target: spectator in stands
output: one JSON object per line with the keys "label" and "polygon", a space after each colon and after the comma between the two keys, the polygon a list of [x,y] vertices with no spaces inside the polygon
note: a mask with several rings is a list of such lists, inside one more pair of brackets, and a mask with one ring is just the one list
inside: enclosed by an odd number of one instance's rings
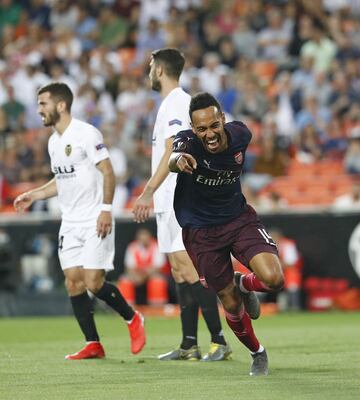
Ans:
{"label": "spectator in stands", "polygon": [[[236,101],[237,93],[234,83],[234,75],[230,72],[221,76],[221,87],[217,97],[221,105],[223,110],[226,114],[231,115]],[[193,94],[195,94],[201,90],[192,91]]]}
{"label": "spectator in stands", "polygon": [[342,195],[336,198],[332,206],[333,209],[339,211],[360,211],[360,175],[359,177],[354,178],[350,192]]}
{"label": "spectator in stands", "polygon": [[352,104],[360,101],[360,93],[350,87],[350,81],[347,76],[345,72],[341,71],[337,71],[334,75],[332,79],[332,90],[329,96],[328,104],[334,116],[342,116],[349,111]]}
{"label": "spectator in stands", "polygon": [[125,268],[124,275],[119,278],[118,285],[119,289],[124,295],[129,294],[127,300],[139,304],[163,304],[167,302],[167,285],[166,278],[161,271],[166,262],[166,258],[164,254],[159,251],[157,241],[148,229],[143,228],[138,230],[135,235],[135,239],[127,247],[125,252],[124,265]]}
{"label": "spectator in stands", "polygon": [[255,0],[247,2],[247,8],[245,12],[245,16],[249,23],[249,25],[253,31],[258,32],[266,26],[267,24],[266,18],[264,10],[264,5],[262,1],[263,0]]}
{"label": "spectator in stands", "polygon": [[141,1],[140,4],[141,4],[139,14],[140,12],[139,19],[139,27],[146,27],[148,23],[151,19],[156,19],[162,23],[166,21],[168,17],[168,15],[170,8],[170,0],[153,0],[149,1]]}
{"label": "spectator in stands", "polygon": [[288,163],[288,157],[287,153],[277,147],[275,137],[271,135],[265,135],[260,140],[260,150],[259,154],[255,160],[254,164],[253,171],[258,174],[263,174],[267,175],[271,177],[275,177],[282,176],[286,174],[286,170]]}
{"label": "spectator in stands", "polygon": [[240,93],[238,99],[235,104],[233,110],[233,114],[236,120],[242,120],[247,117],[249,117],[257,121],[261,121],[262,118],[267,110],[268,106],[268,101],[264,95],[260,87],[258,82],[254,79],[247,79],[243,84],[243,89]]}
{"label": "spectator in stands", "polygon": [[15,99],[13,87],[10,85],[6,86],[7,97],[7,101],[2,104],[0,110],[0,131],[13,132],[24,128],[25,118],[25,108],[23,104],[19,101]]}
{"label": "spectator in stands", "polygon": [[65,65],[66,65],[79,59],[82,52],[82,45],[80,40],[77,36],[75,32],[69,30],[62,27],[57,27],[56,30],[53,30],[53,34],[55,39],[55,43],[54,44],[56,57],[62,60]]}
{"label": "spectator in stands", "polygon": [[20,15],[22,10],[22,6],[17,2],[13,0],[4,0],[1,2],[0,9],[0,37],[2,32],[2,28],[6,26],[7,25],[11,25],[15,27],[18,23],[20,18]]}
{"label": "spectator in stands", "polygon": [[220,9],[214,19],[214,23],[217,25],[221,32],[227,35],[231,35],[235,31],[237,23],[237,17],[234,1],[226,1]]}
{"label": "spectator in stands", "polygon": [[291,76],[291,84],[292,88],[298,95],[301,99],[304,93],[306,93],[314,88],[315,82],[315,73],[313,70],[313,57],[307,56],[302,56],[299,61],[300,65],[293,73]]}
{"label": "spectator in stands", "polygon": [[76,28],[77,24],[77,10],[74,3],[69,0],[57,0],[53,5],[50,12],[50,24],[52,29],[55,30],[59,27],[65,29],[72,31]]}
{"label": "spectator in stands", "polygon": [[258,35],[259,56],[264,59],[273,61],[277,63],[282,63],[286,60],[287,52],[287,48],[290,41],[290,32],[286,28],[281,10],[277,8],[270,8],[266,15],[268,22],[268,26],[261,30]]}
{"label": "spectator in stands", "polygon": [[233,42],[232,38],[228,36],[224,36],[220,41],[219,48],[219,53],[221,60],[221,64],[225,65],[230,68],[233,69],[237,63],[238,57],[237,51]]}
{"label": "spectator in stands", "polygon": [[103,6],[100,10],[100,15],[98,21],[98,30],[97,34],[98,44],[105,46],[109,49],[113,50],[118,48],[124,43],[127,36],[128,27],[128,23],[125,19],[121,17],[116,15],[112,9],[108,6]]}
{"label": "spectator in stands", "polygon": [[297,138],[296,157],[298,161],[305,163],[312,163],[321,159],[323,154],[322,153],[322,149],[320,141],[316,131],[313,125],[307,124],[302,130]]}
{"label": "spectator in stands", "polygon": [[288,51],[290,56],[294,57],[295,63],[298,64],[297,59],[299,56],[302,47],[307,41],[311,39],[313,21],[310,15],[306,13],[302,12],[298,12],[297,18],[296,16],[295,23],[292,38],[291,38]]}
{"label": "spectator in stands", "polygon": [[17,150],[14,144],[15,144],[12,138],[8,138],[10,139],[6,142],[4,151],[0,160],[0,170],[3,177],[10,185],[18,183],[20,180],[22,170],[21,165],[18,160],[17,154]]}
{"label": "spectator in stands", "polygon": [[62,61],[58,63],[53,63],[50,67],[50,72],[49,70],[51,80],[55,82],[63,82],[67,84],[76,95],[77,95],[79,86],[77,81],[70,75],[69,74],[63,62]]}
{"label": "spectator in stands", "polygon": [[348,146],[348,140],[344,137],[344,133],[342,128],[342,124],[340,119],[338,116],[334,116],[330,122],[327,130],[327,134],[325,138],[322,142],[322,151],[325,158],[335,160],[341,160],[344,156],[344,154]]}
{"label": "spectator in stands", "polygon": [[295,117],[296,97],[292,89],[291,82],[291,74],[287,71],[282,71],[276,79],[277,88],[276,105],[276,111],[274,112],[274,116],[277,126],[279,136],[283,137],[289,144],[294,136],[296,132]]}
{"label": "spectator in stands", "polygon": [[311,39],[305,43],[301,48],[300,53],[301,56],[308,56],[313,57],[314,61],[314,71],[319,72],[328,71],[334,58],[336,54],[337,48],[335,42],[330,39],[326,34],[321,22],[320,23],[317,19],[312,26],[312,32]]}
{"label": "spectator in stands", "polygon": [[360,175],[360,129],[358,129],[358,132],[354,131],[354,136],[349,138],[349,144],[344,157],[344,165],[347,173],[355,175]]}
{"label": "spectator in stands", "polygon": [[205,20],[202,26],[203,35],[200,39],[201,41],[201,45],[205,53],[217,53],[219,50],[219,45],[222,35],[220,30],[218,26],[215,24],[211,18]]}
{"label": "spectator in stands", "polygon": [[134,138],[138,130],[138,125],[136,120],[122,111],[116,112],[116,117],[115,121],[111,122],[108,129],[111,134],[115,136],[114,141],[117,147],[121,148],[125,153],[128,159],[130,155],[135,153],[136,145]]}
{"label": "spectator in stands", "polygon": [[295,118],[298,132],[301,132],[304,128],[310,124],[315,128],[316,132],[320,139],[323,139],[326,135],[327,127],[332,117],[331,112],[327,107],[321,107],[317,98],[316,93],[310,91],[305,97],[303,103],[303,107],[300,112],[298,112]]}
{"label": "spectator in stands", "polygon": [[256,33],[249,28],[248,21],[243,17],[238,19],[237,24],[236,30],[233,32],[232,36],[235,46],[238,55],[255,60],[257,53],[257,38]]}
{"label": "spectator in stands", "polygon": [[14,89],[14,94],[15,98],[22,102],[25,107],[25,126],[29,129],[41,127],[41,120],[36,112],[37,102],[35,93],[38,87],[49,81],[49,77],[40,70],[39,66],[30,64],[25,64],[25,65],[14,71],[10,77],[9,82]]}
{"label": "spectator in stands", "polygon": [[87,8],[83,5],[77,5],[77,24],[75,30],[75,32],[81,43],[82,51],[89,51],[95,48],[96,44],[95,38],[96,36],[96,31],[97,23],[95,17],[91,16]]}
{"label": "spectator in stands", "polygon": [[140,31],[137,41],[136,58],[136,62],[140,64],[147,60],[153,49],[164,47],[166,42],[165,34],[161,27],[159,23],[156,19],[150,19],[146,30]]}
{"label": "spectator in stands", "polygon": [[127,76],[122,76],[119,81],[118,94],[116,101],[116,109],[128,115],[131,115],[137,119],[139,119],[144,113],[145,106],[144,105],[146,98],[146,90],[140,85],[140,81],[136,76],[131,75]]}
{"label": "spectator in stands", "polygon": [[39,185],[49,180],[51,176],[51,174],[49,170],[50,162],[47,149],[47,135],[44,137],[38,136],[32,140],[30,144],[30,148],[31,156],[28,164],[26,168],[22,170],[22,181],[28,181],[39,184]]}
{"label": "spectator in stands", "polygon": [[45,0],[30,0],[29,5],[28,3],[27,11],[29,18],[30,21],[35,23],[37,24],[47,31],[49,31],[51,27],[50,26],[50,8],[48,4],[46,4]]}
{"label": "spectator in stands", "polygon": [[202,90],[207,91],[215,95],[220,91],[221,85],[221,77],[228,72],[228,67],[222,64],[218,53],[212,52],[208,52],[204,54],[203,61],[204,66],[199,70],[199,74],[200,86]]}

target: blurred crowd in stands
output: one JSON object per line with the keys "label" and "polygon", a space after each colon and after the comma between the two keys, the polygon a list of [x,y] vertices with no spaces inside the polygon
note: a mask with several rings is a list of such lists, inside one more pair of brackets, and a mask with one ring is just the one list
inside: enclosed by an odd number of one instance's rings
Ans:
{"label": "blurred crowd in stands", "polygon": [[[74,92],[73,116],[95,125],[104,135],[117,178],[115,205],[116,215],[125,214],[150,174],[151,138],[154,120],[160,100],[148,83],[149,55],[152,50],[165,46],[180,48],[186,57],[186,66],[180,82],[183,88],[191,94],[207,90],[219,99],[228,120],[239,119],[246,123],[253,133],[253,140],[248,150],[243,180],[243,189],[249,201],[261,210],[280,210],[298,206],[331,206],[337,209],[360,208],[360,1],[354,0],[119,0],[0,0],[0,211],[12,211],[12,198],[28,187],[36,186],[51,179],[47,146],[50,130],[43,127],[37,112],[37,89],[50,81],[65,81]],[[42,210],[57,213],[56,200],[34,205],[33,211]],[[347,196],[347,201],[336,201],[339,196]]]}

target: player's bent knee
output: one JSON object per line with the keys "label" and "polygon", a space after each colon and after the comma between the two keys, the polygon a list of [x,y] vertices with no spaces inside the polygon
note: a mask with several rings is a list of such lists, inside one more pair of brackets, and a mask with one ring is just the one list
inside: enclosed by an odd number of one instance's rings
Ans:
{"label": "player's bent knee", "polygon": [[284,284],[284,277],[282,271],[273,270],[266,273],[264,274],[263,279],[264,283],[270,288],[275,291],[281,290],[283,288]]}
{"label": "player's bent knee", "polygon": [[103,282],[92,281],[88,283],[87,282],[86,286],[88,290],[89,290],[95,295],[97,294],[103,285]]}
{"label": "player's bent knee", "polygon": [[198,274],[192,264],[179,262],[177,264],[172,267],[172,274],[176,282],[183,282],[183,281],[187,282],[191,284],[196,282],[200,279],[199,278]]}
{"label": "player's bent knee", "polygon": [[92,292],[94,294],[96,294],[102,287],[104,283],[104,279],[101,277],[102,278],[95,277],[91,278],[87,277],[85,281],[86,288]]}
{"label": "player's bent knee", "polygon": [[80,294],[83,293],[86,289],[85,283],[81,280],[65,279],[65,284],[67,291],[70,296],[75,296]]}

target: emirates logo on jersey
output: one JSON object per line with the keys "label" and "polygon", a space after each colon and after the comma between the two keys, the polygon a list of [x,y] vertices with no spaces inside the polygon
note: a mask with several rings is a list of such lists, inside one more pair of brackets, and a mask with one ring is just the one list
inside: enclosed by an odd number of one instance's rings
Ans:
{"label": "emirates logo on jersey", "polygon": [[239,152],[234,154],[234,159],[237,164],[242,164],[243,162],[243,156],[242,152]]}
{"label": "emirates logo on jersey", "polygon": [[71,152],[72,152],[72,148],[70,144],[68,144],[67,146],[66,144],[65,151],[66,156],[70,156]]}

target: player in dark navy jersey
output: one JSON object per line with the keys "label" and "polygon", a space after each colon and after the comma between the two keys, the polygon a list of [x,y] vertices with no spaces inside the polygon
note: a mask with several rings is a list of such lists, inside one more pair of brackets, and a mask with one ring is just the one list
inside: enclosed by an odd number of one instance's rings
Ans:
{"label": "player in dark navy jersey", "polygon": [[[194,228],[222,224],[240,215],[244,210],[246,201],[241,191],[240,178],[246,149],[251,138],[251,133],[243,123],[234,121],[225,125],[225,131],[228,148],[220,153],[212,153],[207,150],[202,143],[191,130],[183,131],[178,134],[174,141],[174,150],[191,154],[197,161],[197,166],[192,175],[184,174],[179,174],[174,204],[177,218],[181,226]],[[212,202],[208,201],[211,196]]]}
{"label": "player in dark navy jersey", "polygon": [[[177,219],[183,230],[183,238],[186,249],[198,271],[201,281],[216,291],[223,305],[228,324],[238,338],[250,351],[253,358],[250,375],[268,375],[268,363],[266,351],[254,334],[250,317],[256,319],[259,315],[259,305],[254,291],[268,292],[280,290],[284,284],[282,269],[278,256],[276,245],[259,220],[255,210],[247,204],[241,190],[240,177],[247,147],[251,139],[251,133],[243,123],[235,121],[225,124],[225,117],[216,99],[208,93],[200,93],[192,98],[189,111],[193,130],[180,131],[174,139],[173,152],[169,161],[170,171],[178,173],[174,202],[174,207]],[[231,254],[253,272],[247,275],[235,274],[235,280],[231,259]]]}

